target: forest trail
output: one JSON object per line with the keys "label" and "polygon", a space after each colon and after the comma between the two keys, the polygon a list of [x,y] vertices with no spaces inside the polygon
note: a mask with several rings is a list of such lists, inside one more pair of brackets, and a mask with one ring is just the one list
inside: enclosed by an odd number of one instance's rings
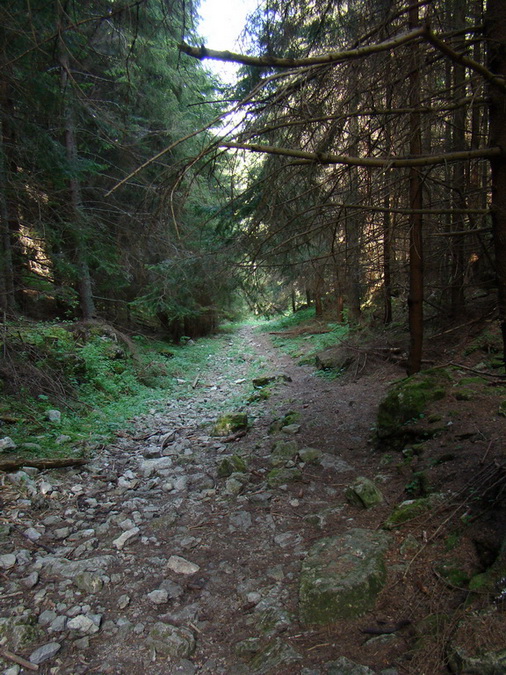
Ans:
{"label": "forest trail", "polygon": [[[202,675],[327,675],[329,663],[342,656],[369,667],[360,673],[401,673],[393,665],[406,648],[403,637],[367,646],[360,628],[380,621],[392,624],[406,618],[406,597],[394,590],[368,617],[313,631],[297,621],[298,585],[301,562],[315,540],[358,527],[379,528],[389,510],[388,504],[402,492],[402,478],[381,470],[387,501],[371,512],[348,505],[343,490],[358,476],[377,476],[381,457],[369,443],[377,405],[388,383],[403,373],[390,364],[356,381],[331,381],[315,376],[313,368],[300,366],[272,346],[269,336],[246,326],[224,343],[224,348],[187,394],[138,419],[81,469],[32,474],[27,481],[8,483],[4,492],[4,521],[16,524],[15,563],[3,557],[2,602],[15,610],[20,625],[36,634],[35,645],[43,648],[39,672],[55,675],[113,674]],[[268,484],[273,442],[282,439],[296,441],[298,448],[311,447],[321,451],[321,463],[292,462],[293,468],[300,471],[299,481]],[[221,413],[240,411],[248,413],[249,431],[235,441],[211,436],[212,424]],[[270,398],[245,405],[244,401],[258,367],[277,377]],[[25,647],[22,628],[3,625],[9,650],[28,658],[35,646]],[[225,456],[239,455],[245,462],[240,473],[218,477]],[[290,412],[298,413],[296,425],[273,434],[271,425]],[[12,663],[7,675],[20,672]],[[164,653],[163,642],[172,646]]]}

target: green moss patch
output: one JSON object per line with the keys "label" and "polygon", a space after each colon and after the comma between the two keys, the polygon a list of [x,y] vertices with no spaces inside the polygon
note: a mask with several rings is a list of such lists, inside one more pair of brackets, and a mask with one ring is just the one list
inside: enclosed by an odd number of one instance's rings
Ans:
{"label": "green moss patch", "polygon": [[230,413],[220,416],[217,420],[212,431],[212,435],[217,436],[226,436],[248,429],[248,416],[244,413]]}

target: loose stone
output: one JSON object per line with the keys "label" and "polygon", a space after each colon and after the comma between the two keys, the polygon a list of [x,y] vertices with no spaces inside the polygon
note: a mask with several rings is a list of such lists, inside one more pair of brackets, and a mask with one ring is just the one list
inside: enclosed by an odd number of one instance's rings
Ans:
{"label": "loose stone", "polygon": [[147,594],[148,599],[154,604],[157,605],[166,604],[168,601],[168,592],[163,589],[157,589]]}
{"label": "loose stone", "polygon": [[172,555],[168,560],[167,567],[171,570],[179,574],[191,575],[199,571],[200,567],[196,564],[189,561],[182,557],[176,555]]}
{"label": "loose stone", "polygon": [[139,538],[140,534],[140,530],[137,526],[133,528],[124,532],[117,538],[113,541],[113,545],[119,550],[121,550],[128,544],[134,541]]}
{"label": "loose stone", "polygon": [[61,644],[56,642],[52,642],[44,645],[35,650],[29,657],[30,662],[39,665],[44,662],[52,658],[59,652],[61,648]]}

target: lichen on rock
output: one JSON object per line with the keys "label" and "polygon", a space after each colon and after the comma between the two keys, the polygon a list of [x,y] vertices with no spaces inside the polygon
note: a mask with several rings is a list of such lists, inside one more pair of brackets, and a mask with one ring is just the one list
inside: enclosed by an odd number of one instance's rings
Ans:
{"label": "lichen on rock", "polygon": [[386,571],[384,557],[390,542],[390,535],[384,532],[378,532],[361,529],[353,529],[345,534],[321,539],[312,547],[303,563],[299,588],[299,607],[300,619],[303,624],[326,624],[342,619],[356,618],[373,607],[386,579]]}

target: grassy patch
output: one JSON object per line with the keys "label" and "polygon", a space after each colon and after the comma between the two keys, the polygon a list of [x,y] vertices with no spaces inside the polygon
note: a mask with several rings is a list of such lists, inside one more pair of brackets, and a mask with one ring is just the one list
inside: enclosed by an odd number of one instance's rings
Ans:
{"label": "grassy patch", "polygon": [[300,364],[314,364],[314,357],[319,352],[337,345],[348,334],[349,326],[315,319],[314,308],[309,308],[260,324],[259,328],[260,332],[278,333],[285,333],[281,335],[271,335],[273,345],[293,358],[298,359]]}
{"label": "grassy patch", "polygon": [[[171,397],[190,396],[192,381],[211,365],[213,356],[225,348],[232,339],[229,335],[205,339],[178,346],[140,336],[127,337],[106,325],[80,328],[79,324],[45,323],[13,323],[3,326],[0,362],[0,385],[2,393],[0,404],[1,437],[10,437],[17,446],[13,454],[32,456],[57,456],[82,453],[94,444],[106,442],[131,419],[151,410],[160,410]],[[49,421],[48,410],[58,410],[61,414],[61,420]],[[236,347],[231,359],[238,358],[240,349]]]}

